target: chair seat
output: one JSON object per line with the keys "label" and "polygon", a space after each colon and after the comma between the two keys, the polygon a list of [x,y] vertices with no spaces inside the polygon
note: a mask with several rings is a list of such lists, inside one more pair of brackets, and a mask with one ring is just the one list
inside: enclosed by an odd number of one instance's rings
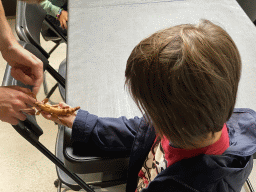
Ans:
{"label": "chair seat", "polygon": [[73,148],[74,147],[66,147],[64,152],[65,160],[65,162],[64,160],[66,166],[71,169],[75,172],[81,174],[87,173],[106,172],[112,172],[121,174],[122,173],[126,174],[126,173],[128,166],[129,161],[129,157],[120,157],[118,152],[116,153],[116,157],[114,156],[101,156],[103,157],[97,156],[90,156],[92,155],[84,156],[80,156],[75,154]]}
{"label": "chair seat", "polygon": [[121,172],[126,173],[128,167],[129,157],[129,152],[111,152],[102,150],[98,146],[94,145],[89,145],[78,142],[76,143],[71,141],[71,135],[72,131],[67,127],[64,132],[64,155],[65,159],[64,162],[67,167],[71,169],[75,172],[81,174],[87,173],[104,172],[104,171],[109,172]]}
{"label": "chair seat", "polygon": [[59,41],[63,40],[52,31],[48,29],[46,30],[42,30],[41,33],[45,41],[52,41],[57,42],[55,41]]}

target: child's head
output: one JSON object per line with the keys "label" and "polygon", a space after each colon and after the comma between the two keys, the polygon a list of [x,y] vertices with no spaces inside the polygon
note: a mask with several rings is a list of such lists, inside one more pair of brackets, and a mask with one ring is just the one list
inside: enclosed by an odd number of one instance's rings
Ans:
{"label": "child's head", "polygon": [[197,25],[188,24],[175,26],[160,31],[141,41],[133,50],[127,62],[126,70],[125,74],[126,78],[126,83],[133,98],[140,109],[145,112],[146,116],[152,123],[159,134],[167,137],[176,146],[184,147],[187,146],[193,146],[195,140],[206,138],[209,134],[221,131],[224,124],[230,117],[234,108],[240,75],[241,67],[241,59],[237,47],[227,32],[220,27],[207,20],[203,20]]}

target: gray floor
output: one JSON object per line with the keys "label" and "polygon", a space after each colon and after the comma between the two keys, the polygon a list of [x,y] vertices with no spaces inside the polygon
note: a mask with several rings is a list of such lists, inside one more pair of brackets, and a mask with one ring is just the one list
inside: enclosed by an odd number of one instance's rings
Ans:
{"label": "gray floor", "polygon": [[[55,165],[51,162],[17,133],[12,127],[12,126],[6,123],[0,122],[1,131],[0,134],[0,153],[2,157],[0,159],[0,192],[5,192],[9,191],[14,192],[50,192],[57,191],[53,184],[53,183],[57,177],[55,167]],[[54,153],[55,142],[57,133],[57,127],[53,122],[45,120],[40,115],[38,118],[38,124],[42,127],[44,134],[40,137],[40,141],[51,151]],[[62,44],[53,54],[50,59],[50,62],[53,67],[57,69],[62,60],[66,57],[66,45]],[[2,79],[4,74],[6,63],[0,55],[0,79]],[[253,169],[250,179],[256,190],[256,170]],[[58,102],[62,101],[60,95],[57,90],[52,97],[52,101]],[[42,40],[42,46],[49,51],[54,44],[50,42],[46,42]],[[49,87],[55,84],[55,81],[47,75],[47,79]],[[41,86],[41,89],[38,95],[38,100],[41,100],[45,97]],[[13,30],[14,28],[15,20],[10,18],[9,22]],[[247,192],[247,187],[244,187],[242,191]],[[123,191],[117,188],[115,191]],[[103,191],[114,191],[112,190],[100,190]]]}

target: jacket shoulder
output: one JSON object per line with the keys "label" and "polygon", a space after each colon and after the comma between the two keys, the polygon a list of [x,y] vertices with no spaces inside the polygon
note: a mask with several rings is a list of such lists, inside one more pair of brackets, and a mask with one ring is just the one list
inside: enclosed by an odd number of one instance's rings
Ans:
{"label": "jacket shoulder", "polygon": [[226,123],[228,130],[230,142],[230,146],[225,152],[225,154],[230,154],[242,156],[248,156],[253,155],[256,151],[256,143],[254,142],[256,139],[256,113],[254,110],[247,108],[235,108],[231,117],[230,118]]}

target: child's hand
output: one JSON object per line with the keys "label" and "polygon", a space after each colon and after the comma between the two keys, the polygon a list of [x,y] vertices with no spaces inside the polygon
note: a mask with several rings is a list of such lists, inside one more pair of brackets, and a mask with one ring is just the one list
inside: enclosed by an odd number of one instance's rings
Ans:
{"label": "child's hand", "polygon": [[[76,116],[77,115],[73,114],[69,116],[61,116],[55,117],[48,113],[44,112],[41,113],[43,117],[49,120],[51,120],[59,124],[61,124],[70,128],[72,128],[72,126]],[[64,109],[66,108],[70,108],[70,106],[62,102],[59,103],[60,108]]]}
{"label": "child's hand", "polygon": [[68,12],[64,10],[62,10],[61,15],[60,13],[59,19],[61,26],[63,29],[67,29],[68,14]]}

